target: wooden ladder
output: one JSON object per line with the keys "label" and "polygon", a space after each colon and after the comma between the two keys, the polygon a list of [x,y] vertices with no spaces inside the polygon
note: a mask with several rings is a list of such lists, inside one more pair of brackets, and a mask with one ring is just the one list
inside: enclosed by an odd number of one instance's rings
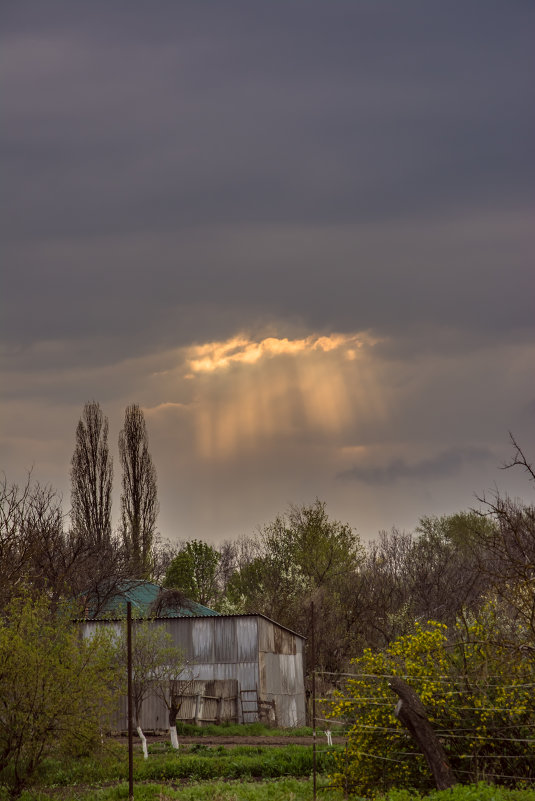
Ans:
{"label": "wooden ladder", "polygon": [[251,689],[240,689],[240,699],[242,714],[242,719],[243,723],[249,723],[259,721],[259,701],[257,686]]}

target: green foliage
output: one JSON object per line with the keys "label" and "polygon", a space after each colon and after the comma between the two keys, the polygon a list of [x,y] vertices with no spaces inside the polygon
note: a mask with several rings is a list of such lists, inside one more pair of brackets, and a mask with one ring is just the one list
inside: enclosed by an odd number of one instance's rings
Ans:
{"label": "green foliage", "polygon": [[0,783],[9,788],[12,797],[17,797],[33,776],[47,755],[56,752],[74,756],[93,751],[99,746],[101,731],[114,705],[115,670],[114,649],[111,639],[102,633],[90,639],[81,639],[77,630],[69,620],[65,609],[52,612],[46,598],[34,600],[24,596],[12,600],[0,621]]}
{"label": "green foliage", "polygon": [[403,676],[420,697],[431,723],[441,739],[459,781],[506,777],[531,778],[531,765],[535,755],[535,707],[532,700],[535,675],[534,662],[495,639],[496,623],[495,611],[490,604],[480,618],[459,622],[452,632],[443,624],[431,622],[424,626],[416,625],[414,633],[398,638],[382,651],[373,652],[369,649],[351,663],[357,677],[349,679],[330,712],[332,718],[343,719],[351,726],[346,754],[340,757],[333,777],[335,785],[373,796],[392,787],[427,789],[431,786],[430,773],[414,742],[394,715],[395,697],[387,684],[390,676]]}
{"label": "green foliage", "polygon": [[317,499],[312,505],[291,506],[286,515],[279,516],[261,530],[253,558],[232,576],[227,586],[227,594],[231,607],[242,612],[260,612],[295,631],[306,634],[310,633],[310,605],[313,600],[316,608],[316,651],[318,662],[328,669],[341,669],[346,656],[348,623],[345,613],[350,592],[348,580],[356,571],[363,557],[363,549],[357,536],[350,526],[329,518],[325,503]]}
{"label": "green foliage", "polygon": [[233,601],[237,601],[240,595],[244,596],[247,605],[260,602],[276,620],[288,617],[288,613],[303,596],[309,597],[316,589],[332,585],[341,577],[357,567],[362,556],[360,541],[349,525],[329,519],[324,502],[317,500],[309,506],[291,506],[287,514],[278,517],[260,531],[260,553],[232,578],[229,584],[228,592]]}
{"label": "green foliage", "polygon": [[185,543],[183,547],[169,565],[162,585],[167,588],[178,588],[190,599],[205,605],[215,604],[218,596],[217,579],[217,570],[220,559],[220,555],[215,548],[200,540],[192,540]]}
{"label": "green foliage", "polygon": [[455,514],[439,516],[425,516],[420,519],[416,532],[425,538],[436,541],[443,540],[460,549],[467,551],[472,547],[477,546],[477,542],[480,537],[492,534],[497,529],[497,524],[493,519],[473,511],[464,511]]}
{"label": "green foliage", "polygon": [[535,789],[510,789],[480,782],[472,785],[458,785],[449,790],[435,791],[423,796],[415,791],[401,790],[393,790],[386,794],[380,801],[535,801]]}

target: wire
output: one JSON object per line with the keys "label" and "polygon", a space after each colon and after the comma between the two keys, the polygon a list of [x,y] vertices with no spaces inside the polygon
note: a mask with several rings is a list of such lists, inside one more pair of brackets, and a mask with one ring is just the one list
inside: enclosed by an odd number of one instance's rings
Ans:
{"label": "wire", "polygon": [[[389,757],[385,757],[370,753],[361,751],[355,751],[351,752],[367,757],[384,761],[389,761],[399,763],[404,761],[400,759],[396,759]],[[399,755],[404,757],[409,756],[423,757],[423,754],[416,752],[408,752],[404,753],[400,753]]]}
{"label": "wire", "polygon": [[[375,700],[375,698],[366,696],[360,697],[340,696],[334,699],[322,698],[316,699],[317,702],[324,703],[336,704],[340,702],[351,702],[355,707],[364,703],[370,706],[384,706],[391,707],[394,702],[384,702]],[[495,707],[473,706],[454,706],[451,711],[476,711],[485,712],[489,711],[498,712],[513,712],[517,714],[524,714],[524,712],[517,712],[517,709],[513,707]]]}
{"label": "wire", "polygon": [[[350,702],[354,705],[357,706],[363,703],[370,706],[383,706],[392,707],[394,702],[390,702],[384,701],[385,702],[378,701],[373,697],[349,698],[351,697],[340,697],[339,701]],[[330,699],[320,698],[315,700],[319,703],[338,703],[338,701],[335,702],[331,701]]]}
{"label": "wire", "polygon": [[[381,674],[359,673],[351,673],[328,671],[314,671],[316,674],[355,678],[390,679],[395,677],[407,680],[418,681],[440,682],[454,684],[463,684],[470,680],[476,686],[494,687],[501,688],[518,688],[522,687],[531,688],[535,687],[535,683],[527,683],[503,685],[501,682],[482,682],[476,678],[466,677],[455,679],[445,674],[431,677],[425,676],[415,676],[407,674]],[[499,674],[493,678],[499,679]]]}
{"label": "wire", "polygon": [[[360,730],[381,733],[394,733],[400,735],[409,737],[409,733],[403,728],[395,728],[383,726],[375,726],[355,723],[346,733],[336,732],[331,732],[336,736],[347,736],[356,730]],[[500,738],[489,736],[479,741],[482,745],[489,741],[493,743],[504,742],[509,742],[531,744],[535,744],[535,738]],[[468,735],[457,734],[451,733],[447,730],[443,731],[437,729],[435,732],[440,739],[469,739]],[[316,721],[330,723],[331,721],[321,718],[316,718]],[[518,758],[526,755],[511,755],[511,758]],[[471,728],[465,731],[473,731]],[[476,755],[464,755],[473,757]],[[485,754],[483,758],[487,758]]]}
{"label": "wire", "polygon": [[[527,776],[510,775],[502,774],[487,772],[486,771],[481,774],[485,777],[501,778],[512,779],[522,781],[535,782],[535,778]],[[457,773],[461,773],[470,775],[474,775],[474,771],[471,771],[458,769],[453,772]]]}

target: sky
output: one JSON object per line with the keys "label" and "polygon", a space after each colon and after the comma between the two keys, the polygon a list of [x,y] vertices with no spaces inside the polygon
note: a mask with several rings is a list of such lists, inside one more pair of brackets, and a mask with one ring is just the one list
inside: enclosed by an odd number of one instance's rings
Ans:
{"label": "sky", "polygon": [[364,541],[393,526],[413,531],[422,515],[443,515],[479,505],[478,497],[499,490],[532,501],[532,490],[522,472],[501,470],[511,453],[509,431],[535,459],[535,290],[533,214],[535,118],[532,91],[535,4],[525,0],[419,0],[301,0],[184,2],[3,0],[0,8],[1,310],[0,465],[9,483],[24,481],[26,474],[61,491],[67,513],[70,501],[70,468],[75,429],[86,401],[97,400],[109,420],[115,477],[114,520],[119,518],[120,472],[117,443],[127,404],[138,403],[144,411],[158,481],[161,537],[173,541],[198,538],[214,543],[250,534],[289,507],[322,499],[332,517],[351,524]]}

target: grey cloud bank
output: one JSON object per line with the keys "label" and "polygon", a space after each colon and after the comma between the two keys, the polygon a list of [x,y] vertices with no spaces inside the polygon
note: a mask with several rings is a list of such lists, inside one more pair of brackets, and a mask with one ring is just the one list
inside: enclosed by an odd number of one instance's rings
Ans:
{"label": "grey cloud bank", "polygon": [[447,451],[439,454],[434,458],[422,460],[413,464],[408,464],[404,459],[398,459],[383,467],[372,468],[368,467],[355,467],[339,474],[341,479],[354,479],[365,483],[387,485],[404,478],[413,479],[427,479],[440,478],[458,473],[464,462],[471,462],[484,460],[488,461],[493,458],[491,452],[484,449],[462,450]]}

